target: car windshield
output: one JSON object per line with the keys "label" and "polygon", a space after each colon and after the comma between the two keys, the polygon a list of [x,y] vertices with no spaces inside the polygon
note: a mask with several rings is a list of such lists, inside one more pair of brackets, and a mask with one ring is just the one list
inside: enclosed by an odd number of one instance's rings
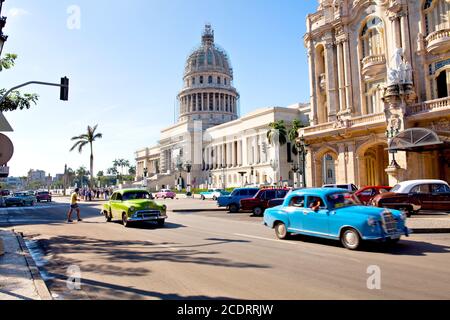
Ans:
{"label": "car windshield", "polygon": [[14,196],[17,197],[21,197],[26,196],[26,193],[15,193]]}
{"label": "car windshield", "polygon": [[123,201],[133,200],[144,199],[151,199],[150,194],[147,192],[142,191],[140,192],[129,192],[124,194],[123,197]]}
{"label": "car windshield", "polygon": [[360,203],[355,197],[353,194],[349,193],[335,193],[327,196],[327,200],[329,204],[329,208],[330,210],[342,208],[352,206],[359,205]]}
{"label": "car windshield", "polygon": [[396,192],[400,189],[401,185],[399,184],[395,185],[391,190],[391,192]]}

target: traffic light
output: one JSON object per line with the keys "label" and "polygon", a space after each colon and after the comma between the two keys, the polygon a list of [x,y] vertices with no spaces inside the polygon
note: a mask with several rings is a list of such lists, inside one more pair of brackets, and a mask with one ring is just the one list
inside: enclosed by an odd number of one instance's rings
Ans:
{"label": "traffic light", "polygon": [[66,77],[62,77],[64,78],[61,78],[60,98],[60,100],[64,101],[68,101],[69,95],[69,79]]}

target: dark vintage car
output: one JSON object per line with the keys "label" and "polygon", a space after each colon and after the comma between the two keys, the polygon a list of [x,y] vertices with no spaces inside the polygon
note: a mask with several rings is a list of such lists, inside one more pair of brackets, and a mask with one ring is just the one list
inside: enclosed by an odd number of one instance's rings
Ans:
{"label": "dark vintage car", "polygon": [[450,188],[447,182],[440,180],[412,180],[399,183],[391,189],[391,192],[380,194],[373,198],[370,204],[374,206],[396,209],[404,211],[410,216],[422,210],[435,210],[447,212],[450,211]]}

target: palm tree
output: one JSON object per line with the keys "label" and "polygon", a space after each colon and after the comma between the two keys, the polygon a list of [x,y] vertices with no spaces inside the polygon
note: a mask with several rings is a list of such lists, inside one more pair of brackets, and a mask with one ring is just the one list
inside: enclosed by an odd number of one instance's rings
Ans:
{"label": "palm tree", "polygon": [[275,157],[273,165],[274,169],[276,168],[277,172],[276,173],[276,182],[278,185],[278,173],[280,172],[279,147],[287,143],[287,132],[285,124],[283,120],[278,120],[280,121],[273,122],[269,124],[270,129],[267,132],[267,138],[269,143],[273,146],[275,146]]}
{"label": "palm tree", "polygon": [[90,145],[90,177],[91,175],[90,182],[90,186],[93,187],[93,178],[94,180],[93,173],[94,172],[93,165],[94,158],[93,153],[93,142],[97,140],[98,139],[100,139],[104,136],[100,133],[96,133],[96,132],[98,125],[93,126],[95,127],[88,126],[87,129],[87,133],[72,138],[71,140],[76,142],[69,151],[72,151],[77,148],[78,148],[79,153],[82,153],[83,148],[88,144]]}
{"label": "palm tree", "polygon": [[[302,147],[300,143],[299,142],[299,129],[306,127],[300,120],[296,119],[292,122],[292,126],[290,129],[288,133],[288,137],[292,144],[292,150],[293,154],[297,156],[297,163],[300,168],[300,154],[302,151]],[[303,171],[302,174],[304,174]],[[298,170],[296,173],[297,174]]]}
{"label": "palm tree", "polygon": [[124,168],[130,168],[130,162],[128,160],[122,159],[117,159],[113,161],[113,166],[117,168],[118,167],[122,168],[121,169],[120,171],[121,175],[125,175],[124,172]]}

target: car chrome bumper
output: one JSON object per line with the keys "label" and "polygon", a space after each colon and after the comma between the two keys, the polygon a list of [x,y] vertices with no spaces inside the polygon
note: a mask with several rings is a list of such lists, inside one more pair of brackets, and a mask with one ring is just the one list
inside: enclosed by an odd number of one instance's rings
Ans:
{"label": "car chrome bumper", "polygon": [[412,234],[412,230],[406,227],[405,227],[403,231],[401,230],[397,230],[397,232],[387,234],[371,236],[367,236],[363,237],[363,240],[376,241],[384,241],[390,239],[392,240],[399,239],[403,236],[409,237],[410,234]]}
{"label": "car chrome bumper", "polygon": [[167,216],[155,216],[153,217],[129,217],[128,220],[130,222],[147,222],[154,221],[163,220],[167,219]]}

